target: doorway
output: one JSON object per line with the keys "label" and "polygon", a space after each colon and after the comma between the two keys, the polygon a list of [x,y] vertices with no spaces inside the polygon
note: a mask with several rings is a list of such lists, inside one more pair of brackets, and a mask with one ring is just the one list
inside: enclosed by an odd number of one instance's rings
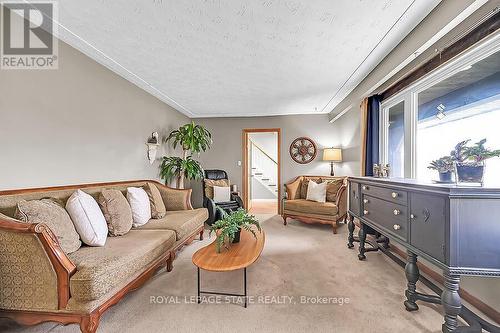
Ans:
{"label": "doorway", "polygon": [[250,213],[257,214],[276,214],[280,213],[281,199],[281,131],[278,127],[268,129],[243,129],[243,197],[244,205]]}

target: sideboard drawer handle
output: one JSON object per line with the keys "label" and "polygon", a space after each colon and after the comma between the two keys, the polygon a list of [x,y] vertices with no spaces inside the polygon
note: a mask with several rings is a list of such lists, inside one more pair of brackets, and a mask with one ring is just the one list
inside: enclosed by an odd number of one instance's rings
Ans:
{"label": "sideboard drawer handle", "polygon": [[414,214],[410,214],[410,218],[413,219],[415,219],[416,216]]}
{"label": "sideboard drawer handle", "polygon": [[368,186],[364,185],[362,187],[363,190],[368,190]]}
{"label": "sideboard drawer handle", "polygon": [[364,200],[363,198],[363,202],[366,204],[369,203],[369,200],[365,198]]}
{"label": "sideboard drawer handle", "polygon": [[391,196],[393,197],[391,198],[395,198],[399,197],[399,193],[395,192],[392,192]]}
{"label": "sideboard drawer handle", "polygon": [[369,213],[369,211],[365,210],[363,212],[364,215],[368,215]]}
{"label": "sideboard drawer handle", "polygon": [[396,223],[393,227],[394,231],[395,229],[396,231],[401,229],[401,226],[397,224]]}
{"label": "sideboard drawer handle", "polygon": [[394,209],[393,214],[396,215],[396,216],[401,214],[401,211],[398,209]]}

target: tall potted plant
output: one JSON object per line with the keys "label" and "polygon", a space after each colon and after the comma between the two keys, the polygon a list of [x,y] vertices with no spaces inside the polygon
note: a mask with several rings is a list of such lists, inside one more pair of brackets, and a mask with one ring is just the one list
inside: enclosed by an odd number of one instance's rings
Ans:
{"label": "tall potted plant", "polygon": [[428,169],[437,170],[439,174],[439,180],[442,182],[452,182],[452,172],[453,174],[455,168],[453,158],[450,156],[444,156],[440,158],[432,161],[431,161],[428,167]]}
{"label": "tall potted plant", "polygon": [[457,179],[458,182],[462,182],[483,183],[485,161],[490,158],[500,156],[500,150],[492,150],[485,147],[486,139],[481,140],[473,145],[469,145],[470,139],[459,142],[451,153],[452,158],[455,160]]}
{"label": "tall potted plant", "polygon": [[182,149],[182,157],[172,156],[164,156],[160,168],[160,177],[168,182],[175,178],[177,188],[184,188],[184,179],[201,179],[203,176],[203,170],[199,162],[193,159],[193,154],[203,152],[210,148],[212,141],[212,136],[210,132],[202,126],[192,122],[182,126],[178,129],[171,132],[164,142],[171,142],[175,150],[179,145]]}

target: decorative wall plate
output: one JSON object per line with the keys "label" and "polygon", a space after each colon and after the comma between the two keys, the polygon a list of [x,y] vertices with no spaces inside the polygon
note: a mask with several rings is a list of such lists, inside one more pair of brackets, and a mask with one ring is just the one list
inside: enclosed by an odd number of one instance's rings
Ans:
{"label": "decorative wall plate", "polygon": [[316,157],[317,153],[317,149],[315,144],[310,138],[304,137],[300,137],[295,139],[290,146],[290,155],[293,160],[298,163],[302,164],[306,164],[311,162]]}

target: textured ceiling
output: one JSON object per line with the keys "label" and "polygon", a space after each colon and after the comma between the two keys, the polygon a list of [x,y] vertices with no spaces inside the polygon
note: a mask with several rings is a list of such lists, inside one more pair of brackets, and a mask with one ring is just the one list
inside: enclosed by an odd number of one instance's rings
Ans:
{"label": "textured ceiling", "polygon": [[65,0],[59,2],[59,37],[63,40],[190,117],[240,116],[317,113],[328,113],[434,8],[439,0],[292,0],[194,0],[190,1],[158,0],[141,1],[125,0]]}

